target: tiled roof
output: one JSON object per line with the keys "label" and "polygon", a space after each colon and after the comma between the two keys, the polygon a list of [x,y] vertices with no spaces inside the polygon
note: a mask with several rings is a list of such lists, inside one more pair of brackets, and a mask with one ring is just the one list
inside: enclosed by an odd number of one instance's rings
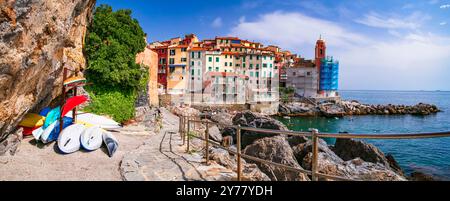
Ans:
{"label": "tiled roof", "polygon": [[203,51],[208,50],[206,48],[198,47],[194,47],[189,50],[191,51]]}
{"label": "tiled roof", "polygon": [[216,39],[223,39],[236,40],[241,40],[237,37],[232,37],[229,36],[225,37],[216,37]]}

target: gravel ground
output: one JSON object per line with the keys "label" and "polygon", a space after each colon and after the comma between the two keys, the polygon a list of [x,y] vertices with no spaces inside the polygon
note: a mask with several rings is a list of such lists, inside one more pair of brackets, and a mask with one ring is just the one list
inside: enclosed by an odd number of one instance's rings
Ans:
{"label": "gravel ground", "polygon": [[60,154],[55,141],[47,145],[40,144],[36,144],[34,138],[25,138],[19,146],[19,149],[14,156],[4,157],[0,157],[0,180],[29,180],[33,181],[40,180],[55,180],[100,181],[122,180],[119,170],[119,166],[122,159],[126,153],[139,147],[148,136],[125,135],[118,133],[113,133],[119,142],[119,147],[112,159],[107,155],[107,151],[105,147],[92,152],[80,151],[69,155]]}

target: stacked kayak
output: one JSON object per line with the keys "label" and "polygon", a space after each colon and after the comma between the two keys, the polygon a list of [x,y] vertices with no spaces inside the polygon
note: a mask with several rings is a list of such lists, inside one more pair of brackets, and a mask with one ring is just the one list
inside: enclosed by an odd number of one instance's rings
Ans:
{"label": "stacked kayak", "polygon": [[105,132],[104,134],[103,132],[103,140],[107,147],[109,156],[112,157],[116,151],[118,147],[118,142],[116,138],[110,133],[109,132]]}
{"label": "stacked kayak", "polygon": [[[60,122],[59,120],[54,122],[44,130],[43,131],[40,137],[40,140],[45,144],[57,140],[60,132]],[[64,117],[63,120],[63,132],[64,130],[64,129],[72,125],[73,119],[69,117]]]}
{"label": "stacked kayak", "polygon": [[[88,151],[93,151],[99,149],[104,143],[108,151],[108,155],[112,157],[118,148],[118,140],[110,133],[104,129],[112,129],[121,128],[120,124],[111,119],[98,115],[87,113],[78,113],[76,121],[75,123],[72,117],[72,110],[81,104],[85,103],[89,99],[85,96],[75,96],[68,99],[63,107],[59,106],[53,109],[48,107],[40,111],[39,114],[27,114],[19,124],[23,129],[24,135],[33,135],[36,140],[45,144],[56,141],[59,149],[62,153],[68,154],[76,152],[82,148]],[[72,80],[67,80],[67,85],[78,84],[86,81],[82,79],[75,78]],[[61,116],[63,124],[61,133],[60,120]]]}
{"label": "stacked kayak", "polygon": [[30,128],[40,127],[44,124],[45,120],[45,117],[38,114],[28,113],[30,114],[26,114],[24,118],[19,124],[19,126]]}
{"label": "stacked kayak", "polygon": [[58,147],[62,152],[68,154],[73,153],[79,150],[80,148],[80,137],[83,132],[85,132],[86,128],[84,125],[80,124],[75,124],[70,126],[63,130],[61,134],[59,136],[57,141]]}
{"label": "stacked kayak", "polygon": [[101,146],[103,142],[103,133],[107,131],[105,131],[99,127],[97,126],[93,126],[88,128],[81,134],[80,139],[81,146],[85,149],[89,151],[93,151],[101,147]]}
{"label": "stacked kayak", "polygon": [[23,136],[28,136],[32,135],[34,131],[40,129],[44,124],[45,123],[47,114],[50,112],[51,108],[47,107],[46,107],[37,114],[32,113],[26,114],[22,121],[20,122],[19,123],[19,127],[23,128]]}

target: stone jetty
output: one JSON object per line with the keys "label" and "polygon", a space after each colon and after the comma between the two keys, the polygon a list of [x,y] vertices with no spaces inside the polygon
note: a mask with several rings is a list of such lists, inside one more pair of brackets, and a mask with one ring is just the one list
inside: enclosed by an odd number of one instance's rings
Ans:
{"label": "stone jetty", "polygon": [[328,101],[316,104],[299,102],[281,103],[279,107],[279,116],[316,116],[335,117],[339,117],[357,115],[423,115],[427,115],[434,114],[440,112],[440,111],[436,105],[421,103],[414,105],[395,105],[391,104],[385,105],[378,105],[364,104],[354,100],[350,101]]}

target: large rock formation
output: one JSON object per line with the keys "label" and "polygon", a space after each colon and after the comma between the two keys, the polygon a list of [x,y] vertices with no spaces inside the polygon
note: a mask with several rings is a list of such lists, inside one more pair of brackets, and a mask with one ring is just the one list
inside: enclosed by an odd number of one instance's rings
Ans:
{"label": "large rock formation", "polygon": [[[237,171],[237,167],[236,156],[231,156],[228,152],[228,151],[222,149],[218,149],[211,147],[210,156],[210,160],[216,161],[219,164],[234,171]],[[259,169],[257,165],[252,163],[247,163],[243,158],[242,161],[242,171],[244,180],[259,181],[270,181],[270,178]]]}
{"label": "large rock formation", "polygon": [[367,162],[375,163],[379,163],[391,169],[400,175],[404,176],[403,172],[391,154],[388,159],[383,152],[373,145],[366,143],[362,141],[349,139],[337,139],[335,145],[333,149],[336,154],[345,161],[350,160],[357,158],[361,158],[363,160]]}
{"label": "large rock formation", "polygon": [[[267,116],[249,111],[246,111],[241,113],[236,114],[233,120],[233,125],[239,125],[243,127],[249,127],[267,129],[288,131],[289,130],[285,125],[278,121],[274,119]],[[270,137],[275,136],[275,134],[271,134],[255,132],[251,131],[241,130],[242,145],[243,149],[248,145],[252,144],[255,140],[266,137]]]}
{"label": "large rock formation", "polygon": [[5,140],[0,143],[0,157],[5,156],[10,156],[14,155],[18,148],[18,146],[22,140],[23,139],[23,135],[22,134],[23,128],[18,128],[14,133],[10,134]]}
{"label": "large rock formation", "polygon": [[[253,144],[247,146],[243,152],[247,155],[253,156],[257,158],[281,164],[300,169],[304,169],[297,163],[292,150],[287,141],[285,137],[279,136],[273,137],[268,137],[256,140]],[[308,181],[309,179],[307,175],[302,173],[296,172],[280,167],[266,164],[258,162],[255,162],[262,171],[273,181]]]}
{"label": "large rock formation", "polygon": [[18,123],[27,112],[39,110],[61,94],[62,72],[64,66],[70,69],[83,69],[85,65],[85,59],[82,51],[88,24],[92,16],[92,12],[95,5],[95,0],[1,0],[0,5],[0,130],[0,140],[4,139],[9,134],[14,131]]}
{"label": "large rock formation", "polygon": [[[348,179],[354,180],[369,181],[407,181],[404,177],[394,172],[387,167],[381,164],[377,164],[364,161],[358,158],[344,162],[338,158],[331,156],[324,152],[321,152],[317,155],[319,156],[318,165],[319,172],[324,174],[342,177]],[[302,166],[306,169],[311,169],[312,153],[308,153],[308,155],[303,159]],[[323,178],[320,180],[328,180]]]}

